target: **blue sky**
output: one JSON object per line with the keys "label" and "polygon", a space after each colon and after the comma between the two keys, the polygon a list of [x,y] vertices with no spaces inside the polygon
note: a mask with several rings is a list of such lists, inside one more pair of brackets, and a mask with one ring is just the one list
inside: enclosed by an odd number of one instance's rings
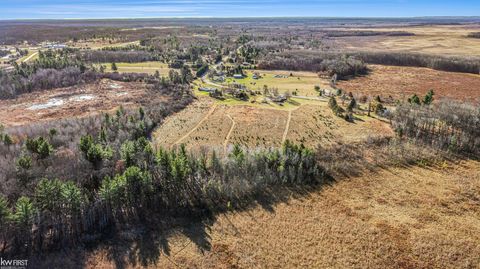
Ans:
{"label": "blue sky", "polygon": [[456,1],[434,0],[304,0],[140,0],[136,1],[128,0],[72,0],[68,1],[50,0],[0,0],[0,19],[20,19],[24,18],[41,19],[84,18],[141,18],[164,17],[276,17],[299,16],[328,17],[401,17],[424,16],[480,16],[480,0],[460,0]]}

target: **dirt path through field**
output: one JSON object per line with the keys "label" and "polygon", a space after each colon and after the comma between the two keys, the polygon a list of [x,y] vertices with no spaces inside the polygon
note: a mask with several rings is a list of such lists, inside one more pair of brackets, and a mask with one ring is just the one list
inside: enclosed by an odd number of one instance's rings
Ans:
{"label": "dirt path through field", "polygon": [[30,59],[38,54],[38,52],[36,52],[32,54],[21,62],[25,62],[24,63],[29,61]]}
{"label": "dirt path through field", "polygon": [[285,141],[288,133],[289,128],[292,115],[292,111],[291,109],[288,113],[288,116],[286,125],[282,138],[282,145]]}
{"label": "dirt path through field", "polygon": [[286,138],[288,134],[289,129],[292,116],[293,111],[294,111],[300,108],[303,105],[301,105],[290,111],[289,110],[288,115],[287,122],[285,128],[282,138],[282,140],[281,144],[283,145],[286,140]]}
{"label": "dirt path through field", "polygon": [[204,118],[196,125],[186,134],[179,139],[174,143],[174,145],[178,145],[178,144],[189,136],[199,127],[207,120],[210,115],[212,115],[215,110],[217,106],[218,105],[214,104]]}
{"label": "dirt path through field", "polygon": [[232,124],[230,129],[225,139],[224,146],[223,144],[224,148],[224,152],[226,153],[227,152],[227,148],[230,137],[235,127],[236,123],[233,118],[229,115],[228,114],[226,115],[232,122]]}

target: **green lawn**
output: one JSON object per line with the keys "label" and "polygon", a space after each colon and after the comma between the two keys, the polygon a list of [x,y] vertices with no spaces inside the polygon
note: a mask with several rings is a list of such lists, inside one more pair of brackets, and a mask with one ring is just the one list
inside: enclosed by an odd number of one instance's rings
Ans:
{"label": "green lawn", "polygon": [[[253,90],[259,90],[263,92],[264,85],[266,85],[270,88],[277,88],[280,94],[287,91],[291,92],[297,91],[297,94],[303,96],[318,96],[318,91],[317,93],[314,88],[316,84],[322,88],[330,88],[328,80],[319,78],[316,73],[312,72],[277,71],[257,70],[248,70],[244,73],[248,76],[242,79],[227,78],[225,84],[234,83],[239,83],[244,85]],[[258,72],[262,77],[258,79],[252,79],[253,72]],[[287,76],[284,78],[275,78],[274,75],[282,75]],[[290,76],[291,73],[294,76]]]}

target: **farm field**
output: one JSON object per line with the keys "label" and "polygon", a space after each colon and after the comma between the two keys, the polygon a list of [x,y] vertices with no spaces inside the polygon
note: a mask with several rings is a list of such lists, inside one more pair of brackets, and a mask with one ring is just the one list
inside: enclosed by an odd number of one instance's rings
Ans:
{"label": "farm field", "polygon": [[209,102],[208,97],[204,97],[180,112],[169,117],[163,125],[154,134],[156,146],[168,147],[183,144],[189,149],[213,148],[220,152],[226,152],[234,143],[249,148],[262,148],[279,147],[287,139],[314,148],[320,144],[328,144],[336,142],[340,139],[350,142],[360,141],[376,134],[394,135],[388,124],[373,117],[358,116],[354,123],[350,123],[334,115],[326,102],[305,100],[300,100],[290,107],[277,109],[264,104],[253,105],[249,104],[243,105],[238,103],[230,104]]}
{"label": "farm field", "polygon": [[[156,62],[150,61],[150,62],[128,63],[116,63],[118,69],[117,71],[121,73],[143,73],[154,74],[158,70],[161,75],[166,76],[167,76],[169,71],[168,65],[160,62]],[[114,71],[111,68],[111,63],[105,63],[103,64],[106,68],[106,71],[110,72]]]}
{"label": "farm field", "polygon": [[476,99],[480,98],[480,75],[439,71],[426,68],[410,67],[385,66],[377,65],[369,65],[371,71],[368,75],[344,81],[338,81],[336,85],[346,91],[369,96],[377,96],[386,97],[390,96],[404,100],[415,93],[423,95],[432,88],[437,98],[446,97],[454,99],[474,101]]}
{"label": "farm field", "polygon": [[205,99],[198,102],[195,102],[179,112],[171,116],[167,117],[163,124],[153,133],[154,141],[154,145],[165,147],[170,147],[175,145],[179,145],[184,142],[184,139],[188,138],[188,133],[193,130],[195,130],[198,124],[208,115],[214,111],[215,107],[213,106],[213,102]]}
{"label": "farm field", "polygon": [[44,91],[30,94],[24,94],[15,99],[0,100],[0,123],[6,126],[17,126],[42,121],[73,117],[80,117],[104,111],[108,111],[116,108],[121,105],[125,107],[142,105],[151,101],[153,95],[158,101],[165,97],[150,91],[141,83],[130,83],[114,81],[105,79],[98,82],[89,84],[57,89]]}
{"label": "farm field", "polygon": [[[225,84],[234,83],[242,84],[253,90],[259,90],[261,93],[265,84],[272,89],[277,89],[282,94],[288,91],[292,94],[295,90],[299,96],[318,96],[318,92],[313,89],[317,85],[324,89],[330,89],[329,80],[319,78],[318,74],[314,72],[298,71],[268,70],[248,70],[244,73],[248,76],[242,79],[227,78]],[[260,73],[261,78],[257,79],[253,79],[252,76],[254,72]],[[283,77],[274,77],[276,76],[285,76]]]}
{"label": "farm field", "polygon": [[480,56],[480,40],[472,38],[466,38],[469,33],[480,31],[480,24],[474,24],[470,25],[445,25],[394,27],[384,28],[379,27],[365,28],[338,28],[338,30],[354,30],[377,31],[402,31],[414,33],[416,36],[370,36],[338,37],[333,42],[344,50],[377,51],[396,51],[435,54],[455,56]]}
{"label": "farm field", "polygon": [[384,122],[375,118],[357,115],[357,120],[353,123],[340,119],[332,113],[331,109],[327,105],[309,104],[304,104],[296,110],[292,112],[290,126],[286,138],[295,143],[302,143],[311,148],[316,148],[319,144],[326,145],[337,142],[341,139],[348,142],[356,142],[364,140],[371,136],[379,134],[394,136],[393,132],[389,126]]}
{"label": "farm field", "polygon": [[[126,268],[140,268],[140,263],[131,263],[132,258],[142,259],[148,268],[349,268],[475,268],[480,262],[480,210],[478,202],[478,194],[480,190],[480,163],[476,161],[463,161],[438,167],[404,167],[390,168],[358,177],[340,181],[319,190],[306,189],[303,195],[285,190],[276,190],[275,197],[281,202],[274,204],[265,201],[246,211],[230,212],[219,216],[208,226],[202,223],[189,223],[182,232],[165,233],[149,239],[149,249],[134,244],[131,249],[122,247],[131,243],[126,236],[121,246],[100,248],[83,256],[87,268],[114,268],[120,264]],[[70,255],[66,258],[50,259],[61,264],[78,265],[78,255]]]}
{"label": "farm field", "polygon": [[120,40],[113,40],[97,39],[93,38],[91,39],[79,41],[74,42],[74,41],[67,42],[68,45],[74,47],[74,48],[93,49],[101,49],[107,47],[120,47],[130,45],[135,45],[140,43],[137,41],[127,42]]}

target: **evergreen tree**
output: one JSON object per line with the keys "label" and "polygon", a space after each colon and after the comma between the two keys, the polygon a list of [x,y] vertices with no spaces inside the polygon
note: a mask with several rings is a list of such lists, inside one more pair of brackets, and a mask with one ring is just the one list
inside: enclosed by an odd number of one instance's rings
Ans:
{"label": "evergreen tree", "polygon": [[429,90],[427,94],[425,96],[423,102],[424,105],[429,105],[433,102],[434,98],[434,94],[433,90]]}

